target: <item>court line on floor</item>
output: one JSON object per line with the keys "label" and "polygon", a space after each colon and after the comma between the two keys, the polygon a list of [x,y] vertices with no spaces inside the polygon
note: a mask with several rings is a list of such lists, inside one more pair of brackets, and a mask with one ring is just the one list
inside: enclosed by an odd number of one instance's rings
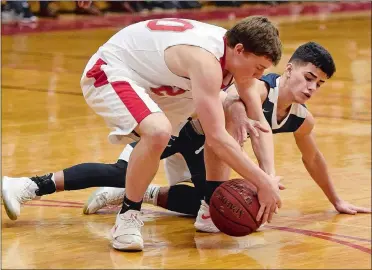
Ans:
{"label": "court line on floor", "polygon": [[[370,239],[363,238],[351,236],[339,234],[326,232],[316,231],[301,229],[301,231],[307,234],[319,234],[332,237],[336,236],[339,237],[344,238],[361,241],[365,242],[372,243],[372,240]],[[289,228],[291,227],[281,226],[267,225],[266,227],[279,230],[286,230],[281,228]]]}
{"label": "court line on floor", "polygon": [[6,88],[6,89],[22,91],[37,92],[43,92],[47,93],[51,92],[54,94],[61,94],[70,95],[83,96],[83,94],[81,91],[77,92],[67,91],[55,91],[57,90],[49,91],[48,89],[32,88],[28,88],[21,86],[17,86],[1,85],[2,88]]}
{"label": "court line on floor", "polygon": [[45,202],[58,203],[67,204],[78,205],[82,205],[80,206],[84,205],[84,203],[71,201],[65,201],[55,200],[43,199],[39,201]]}
{"label": "court line on floor", "polygon": [[272,225],[266,227],[276,230],[277,230],[295,233],[313,237],[322,239],[341,244],[342,245],[350,247],[361,251],[370,254],[372,254],[371,249],[363,246],[346,241],[334,238],[333,236],[338,236],[334,234],[330,234],[331,236],[324,235],[322,232],[315,232],[307,230],[292,228],[288,227],[270,226]]}
{"label": "court line on floor", "polygon": [[30,204],[24,204],[24,206],[34,206],[51,207],[55,207],[60,208],[58,207],[65,208],[81,208],[81,206],[80,205],[64,204],[66,205],[60,204],[43,204],[34,203]]}
{"label": "court line on floor", "polygon": [[[371,254],[371,249],[363,246],[346,241],[334,238],[335,237],[340,237],[347,238],[355,240],[363,241],[371,243],[372,241],[369,239],[362,238],[344,235],[323,232],[292,228],[291,227],[277,226],[267,225],[266,227],[271,229],[289,232],[300,234],[317,238],[330,241],[359,250],[366,253]],[[55,204],[45,204],[39,203],[25,204],[25,206],[35,206],[50,207],[73,208],[80,208],[83,203],[72,201],[47,200],[46,200],[42,200],[46,202],[57,203]]]}

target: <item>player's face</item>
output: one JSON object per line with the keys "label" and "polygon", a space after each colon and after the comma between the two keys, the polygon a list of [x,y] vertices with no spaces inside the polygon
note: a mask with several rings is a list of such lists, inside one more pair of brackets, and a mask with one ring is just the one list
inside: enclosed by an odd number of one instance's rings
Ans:
{"label": "player's face", "polygon": [[265,70],[272,66],[272,62],[267,57],[263,56],[258,56],[252,53],[246,52],[242,44],[237,44],[234,49],[233,55],[234,55],[232,63],[233,68],[232,73],[235,78],[239,78],[239,77],[248,79],[255,78],[259,79],[263,74]]}
{"label": "player's face", "polygon": [[310,99],[319,89],[326,80],[327,76],[322,70],[310,63],[305,65],[301,65],[293,64],[289,63],[287,66],[285,76],[287,76],[287,80],[288,86],[294,98],[294,102],[299,103],[304,103]]}

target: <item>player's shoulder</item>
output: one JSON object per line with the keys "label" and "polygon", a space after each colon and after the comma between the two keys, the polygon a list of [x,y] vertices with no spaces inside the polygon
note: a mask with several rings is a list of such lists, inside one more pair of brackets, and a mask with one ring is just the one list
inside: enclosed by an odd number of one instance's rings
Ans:
{"label": "player's shoulder", "polygon": [[279,74],[275,73],[269,73],[265,75],[264,75],[260,78],[260,82],[261,81],[265,83],[268,89],[271,88],[275,88],[277,85],[277,80],[280,76]]}
{"label": "player's shoulder", "polygon": [[315,119],[311,112],[304,107],[304,104],[299,104],[302,108],[306,110],[306,116],[303,122],[299,128],[294,132],[295,135],[300,136],[307,135],[311,133],[314,128],[315,124]]}
{"label": "player's shoulder", "polygon": [[280,76],[279,74],[273,73],[268,73],[270,74],[263,75],[260,79],[256,80],[256,88],[260,93],[261,99],[263,103],[267,98],[271,88],[275,88],[277,85],[277,80]]}

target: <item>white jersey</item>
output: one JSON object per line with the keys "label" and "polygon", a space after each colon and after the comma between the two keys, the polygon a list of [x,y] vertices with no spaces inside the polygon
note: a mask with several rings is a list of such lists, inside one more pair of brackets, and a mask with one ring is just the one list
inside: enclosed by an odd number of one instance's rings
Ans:
{"label": "white jersey", "polygon": [[[89,105],[96,113],[104,118],[107,123],[113,130],[108,137],[112,143],[126,143],[126,136],[132,136],[134,128],[150,113],[163,112],[167,117],[173,128],[172,134],[177,136],[181,125],[189,116],[195,112],[195,108],[192,96],[190,79],[176,75],[170,71],[165,62],[165,50],[170,47],[178,45],[188,45],[200,47],[213,54],[221,64],[221,69],[224,69],[226,45],[224,36],[227,31],[223,28],[192,20],[174,19],[159,19],[140,22],[129,26],[123,29],[110,38],[91,58],[86,67],[81,80],[81,84],[85,99]],[[222,83],[221,88],[226,87]]]}
{"label": "white jersey", "polygon": [[[214,55],[219,62],[223,65],[224,61],[225,46],[224,37],[226,29],[212,25],[192,20],[171,18],[169,19],[159,19],[144,21],[126,27],[110,38],[104,45],[100,47],[97,53],[108,65],[112,65],[125,66],[133,71],[132,78],[140,84],[153,90],[162,86],[172,86],[171,91],[191,90],[191,83],[189,79],[178,76],[171,72],[166,65],[164,55],[167,48],[181,44],[201,47]],[[172,96],[168,89],[166,94]],[[164,91],[163,87],[160,91]]]}

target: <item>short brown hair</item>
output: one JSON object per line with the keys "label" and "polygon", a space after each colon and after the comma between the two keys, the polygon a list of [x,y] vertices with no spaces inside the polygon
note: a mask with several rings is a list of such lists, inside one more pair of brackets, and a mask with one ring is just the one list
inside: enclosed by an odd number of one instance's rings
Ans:
{"label": "short brown hair", "polygon": [[226,33],[227,45],[233,49],[238,43],[242,43],[245,50],[259,56],[265,56],[269,58],[275,66],[280,60],[281,56],[281,42],[279,38],[279,32],[277,28],[265,17],[261,16],[251,16],[242,20],[229,30]]}

